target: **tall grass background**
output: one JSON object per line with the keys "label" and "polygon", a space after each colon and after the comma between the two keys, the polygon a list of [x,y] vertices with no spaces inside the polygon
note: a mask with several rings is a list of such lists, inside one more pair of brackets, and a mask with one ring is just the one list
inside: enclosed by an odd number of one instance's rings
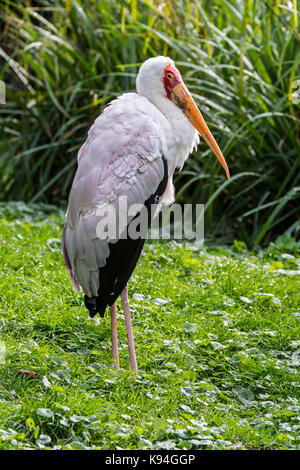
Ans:
{"label": "tall grass background", "polygon": [[227,240],[237,237],[243,240],[249,248],[269,242],[285,231],[297,236],[299,229],[300,158],[299,107],[295,85],[300,78],[300,38],[297,0],[213,0],[193,1],[171,0],[125,0],[121,1],[49,0],[16,2],[0,0],[0,23],[1,29],[0,58],[1,62],[0,79],[6,82],[7,103],[0,106],[0,199],[62,204],[66,201],[76,166],[76,152],[85,139],[89,126],[109,101],[122,92],[134,90],[136,73],[140,64],[153,55],[169,55],[174,59],[226,158],[232,177],[227,181],[222,169],[204,142],[189,160],[183,171],[176,176],[177,197],[180,202],[205,203],[207,234]]}

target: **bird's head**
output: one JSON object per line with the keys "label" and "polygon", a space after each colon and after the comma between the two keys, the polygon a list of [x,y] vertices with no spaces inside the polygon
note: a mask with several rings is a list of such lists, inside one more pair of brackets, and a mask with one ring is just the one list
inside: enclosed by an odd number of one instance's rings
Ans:
{"label": "bird's head", "polygon": [[158,98],[167,98],[173,102],[177,107],[181,109],[184,114],[210,147],[225,170],[227,178],[231,177],[224,157],[218,145],[208,127],[201,113],[184,83],[180,73],[171,58],[162,56],[147,59],[142,65],[137,76],[136,84],[138,93],[146,97],[151,101],[157,103]]}

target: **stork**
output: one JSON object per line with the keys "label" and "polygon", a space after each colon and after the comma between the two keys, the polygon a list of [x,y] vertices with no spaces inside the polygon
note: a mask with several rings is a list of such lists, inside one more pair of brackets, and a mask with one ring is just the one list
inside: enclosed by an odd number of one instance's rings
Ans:
{"label": "stork", "polygon": [[[126,93],[111,102],[95,121],[89,130],[87,138],[78,152],[78,166],[70,193],[65,225],[62,237],[62,249],[65,263],[75,291],[83,290],[85,305],[92,318],[98,313],[102,316],[109,305],[111,313],[112,357],[113,366],[119,367],[116,300],[120,295],[124,312],[127,334],[131,370],[136,371],[137,367],[128,298],[128,281],[137,263],[145,241],[144,237],[131,237],[129,228],[135,218],[133,214],[122,232],[123,236],[117,235],[98,236],[97,227],[104,217],[102,209],[111,206],[120,212],[120,197],[126,197],[128,202],[127,207],[133,204],[146,209],[149,225],[152,217],[151,205],[156,204],[170,205],[174,200],[173,174],[176,169],[181,169],[189,155],[198,143],[200,134],[214,153],[230,178],[229,171],[223,155],[184,83],[180,73],[170,57],[158,56],[147,60],[141,65],[136,80],[136,93]],[[124,214],[122,210],[118,220],[119,225]]]}

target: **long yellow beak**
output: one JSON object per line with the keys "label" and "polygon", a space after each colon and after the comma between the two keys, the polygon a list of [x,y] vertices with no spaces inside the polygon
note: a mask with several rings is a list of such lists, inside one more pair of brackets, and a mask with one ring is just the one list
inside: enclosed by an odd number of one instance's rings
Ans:
{"label": "long yellow beak", "polygon": [[178,83],[172,88],[170,96],[171,100],[179,107],[180,107],[187,117],[191,123],[203,138],[212,150],[221,164],[225,171],[227,178],[230,179],[230,175],[228,167],[224,157],[218,145],[208,127],[200,111],[194,101],[189,92],[183,83]]}

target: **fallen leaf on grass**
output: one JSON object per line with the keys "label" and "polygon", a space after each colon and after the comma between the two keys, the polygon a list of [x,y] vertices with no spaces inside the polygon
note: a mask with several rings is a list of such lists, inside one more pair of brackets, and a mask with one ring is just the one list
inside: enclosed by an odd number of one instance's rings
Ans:
{"label": "fallen leaf on grass", "polygon": [[34,378],[38,376],[38,373],[33,371],[29,371],[24,369],[21,369],[16,372],[16,375],[24,375],[29,377],[30,378]]}

